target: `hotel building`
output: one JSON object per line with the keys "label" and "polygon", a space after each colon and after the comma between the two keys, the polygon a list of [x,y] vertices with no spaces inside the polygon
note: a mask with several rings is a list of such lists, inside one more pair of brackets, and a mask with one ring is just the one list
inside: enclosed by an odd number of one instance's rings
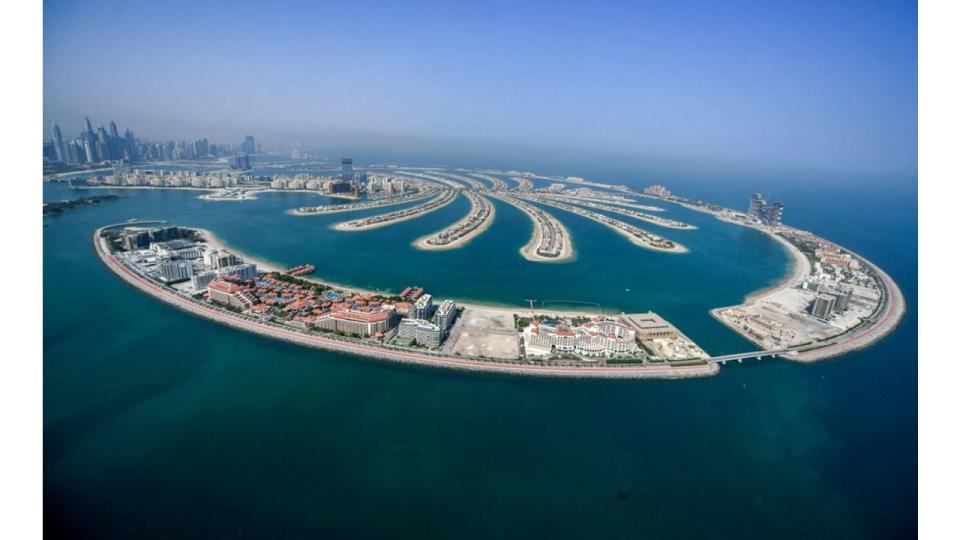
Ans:
{"label": "hotel building", "polygon": [[639,348],[636,342],[636,332],[625,324],[599,318],[580,326],[573,326],[565,321],[554,320],[534,321],[524,329],[523,334],[527,354],[542,356],[555,352],[572,353],[584,356],[596,357],[638,352]]}
{"label": "hotel building", "polygon": [[377,309],[365,308],[367,309],[346,308],[320,317],[313,323],[317,328],[347,334],[355,334],[366,337],[385,334],[396,325],[397,315],[394,306],[386,305]]}
{"label": "hotel building", "polygon": [[240,286],[221,278],[217,278],[210,282],[207,287],[210,300],[243,310],[251,308],[257,301]]}
{"label": "hotel building", "polygon": [[435,348],[439,347],[442,340],[442,332],[441,327],[436,324],[421,319],[405,318],[400,323],[398,329],[398,340],[405,343],[410,343],[414,341],[419,344],[431,348]]}
{"label": "hotel building", "polygon": [[418,298],[410,310],[409,315],[410,318],[427,320],[431,317],[433,309],[432,295],[428,294],[424,294]]}
{"label": "hotel building", "polygon": [[457,315],[458,311],[456,304],[450,300],[444,300],[434,314],[433,321],[440,329],[444,337],[449,330],[452,325]]}

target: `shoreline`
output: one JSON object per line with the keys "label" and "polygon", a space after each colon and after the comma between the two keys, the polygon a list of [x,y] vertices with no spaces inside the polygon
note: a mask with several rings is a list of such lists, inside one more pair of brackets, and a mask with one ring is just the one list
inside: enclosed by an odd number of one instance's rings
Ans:
{"label": "shoreline", "polygon": [[[797,346],[802,350],[782,355],[787,360],[803,363],[812,363],[836,357],[867,348],[885,338],[897,328],[906,315],[906,300],[896,282],[878,266],[855,252],[845,248],[843,249],[869,267],[877,277],[882,293],[881,304],[874,313],[860,324],[841,333],[818,342]],[[765,228],[725,219],[721,213],[679,201],[671,201],[691,210],[713,215],[717,220],[759,231],[785,246],[793,259],[792,271],[777,283],[747,295],[740,304],[709,309],[710,316],[742,337],[762,348],[763,344],[748,333],[726,322],[718,313],[727,309],[752,306],[758,302],[792,287],[812,272],[812,266],[806,256],[794,245],[774,232]]]}
{"label": "shoreline", "polygon": [[[851,251],[845,250],[858,259],[873,272],[881,292],[880,302],[872,314],[863,318],[860,323],[838,334],[822,338],[818,341],[791,347],[781,356],[792,361],[813,362],[842,355],[871,346],[896,330],[906,313],[906,302],[902,292],[893,280],[878,266]],[[809,260],[797,247],[773,230],[728,218],[728,212],[736,212],[719,206],[706,207],[706,203],[690,204],[683,200],[663,199],[694,211],[711,214],[720,221],[758,230],[774,239],[786,248],[792,262],[785,275],[776,282],[746,295],[740,304],[709,309],[710,315],[729,329],[765,350],[778,351],[774,348],[765,349],[764,345],[737,327],[727,323],[719,316],[719,312],[731,308],[752,306],[793,287],[813,271]],[[571,250],[557,258],[539,257],[534,253],[542,237],[542,231],[533,214],[514,204],[535,223],[531,240],[519,251],[524,258],[537,262],[564,262],[573,258],[572,240],[563,224],[551,214],[547,213],[564,233],[564,247],[569,244]],[[210,230],[188,227],[201,232],[211,245],[225,248],[256,264],[265,271],[285,272],[285,267],[268,260],[249,256],[231,248]],[[524,313],[524,307],[475,302],[457,302],[467,308],[492,311],[516,315]],[[396,294],[389,291],[345,285],[307,276],[298,276],[302,279],[347,291],[376,294]],[[360,231],[382,227],[416,218],[450,204],[460,194],[455,191],[450,200],[426,211],[366,227],[341,230]],[[685,247],[673,241],[675,249],[657,248],[643,243],[629,232],[600,221],[637,245],[652,250],[674,253],[689,252]],[[219,191],[213,188],[138,186],[81,186],[75,189],[165,189],[207,191]],[[537,311],[572,315],[599,314],[597,310],[573,308],[561,311],[542,309]],[[483,232],[492,224],[494,211],[491,211],[490,219],[467,237],[464,245]],[[454,249],[463,245],[451,245],[436,249]],[[490,197],[506,202],[503,197],[491,193]],[[578,214],[550,203],[543,204]],[[533,246],[534,254],[524,252]],[[584,218],[596,220],[587,215],[579,214]],[[655,198],[645,195],[637,195],[646,198]],[[798,230],[786,226],[786,230]]]}
{"label": "shoreline", "polygon": [[151,189],[155,190],[190,191],[208,191],[215,192],[224,188],[203,188],[188,186],[124,186],[102,185],[90,185],[86,184],[81,186],[71,186],[73,190],[82,189],[123,189],[144,190]]}
{"label": "shoreline", "polygon": [[346,196],[325,193],[319,190],[299,189],[275,189],[267,187],[267,188],[256,190],[260,193],[303,193],[314,194],[322,197],[334,199],[339,199],[357,202],[361,201],[362,197]]}
{"label": "shoreline", "polygon": [[[536,201],[551,207],[559,209],[598,223],[606,227],[623,236],[636,246],[646,249],[663,253],[678,254],[685,254],[689,252],[689,249],[675,241],[667,239],[674,244],[674,248],[662,248],[647,244],[636,237],[627,231],[598,219],[591,215],[587,215],[574,210],[566,209],[552,202]],[[649,234],[654,234],[637,227],[637,229]],[[618,220],[613,220],[622,223],[624,223]]]}
{"label": "shoreline", "polygon": [[548,197],[548,200],[553,199],[563,203],[590,210],[610,212],[622,216],[634,219],[657,226],[673,230],[698,230],[697,226],[675,220],[660,217],[636,211],[630,208],[618,208],[612,204],[601,203],[585,199],[583,201],[573,200],[566,200],[563,198],[552,198]]}
{"label": "shoreline", "polygon": [[[319,216],[357,211],[361,211],[379,208],[383,208],[422,200],[434,195],[434,192],[421,192],[420,194],[411,196],[405,200],[377,199],[374,202],[390,201],[383,204],[373,204],[358,208],[348,208],[344,209],[339,207],[348,205],[321,205],[325,210],[314,212],[303,212],[298,208],[287,210],[285,214],[302,217]],[[311,208],[322,208],[320,206]],[[361,202],[358,200],[353,203]]]}
{"label": "shoreline", "polygon": [[[224,249],[242,258],[246,262],[254,263],[260,269],[270,272],[276,272],[285,273],[286,267],[277,262],[262,258],[252,256],[244,252],[231,247],[213,232],[205,228],[187,226],[187,228],[200,232],[212,249]],[[445,297],[466,308],[514,314],[527,310],[530,306],[504,304],[492,302],[484,302],[473,299],[462,299],[454,297]],[[400,293],[387,289],[380,289],[349,285],[328,280],[308,275],[296,276],[300,279],[333,288],[361,294],[382,295],[395,295]],[[552,314],[571,316],[594,315],[602,315],[598,310],[571,308],[565,308],[561,310],[547,310],[539,308]]]}
{"label": "shoreline", "polygon": [[440,354],[351,341],[270,325],[254,320],[250,317],[215,308],[172,291],[134,272],[116,260],[109,252],[99,235],[106,227],[94,230],[93,237],[95,250],[103,263],[124,281],[142,292],[183,311],[234,328],[299,345],[362,357],[427,367],[496,374],[564,378],[651,379],[679,379],[704,377],[718,374],[720,367],[712,363],[689,365],[661,365],[641,367],[582,366],[570,367],[466,359]]}
{"label": "shoreline", "polygon": [[536,253],[542,239],[543,232],[536,217],[524,207],[517,205],[502,197],[495,196],[497,199],[518,209],[522,212],[529,218],[533,225],[533,230],[530,240],[523,246],[519,249],[519,253],[527,260],[532,262],[553,263],[566,263],[573,262],[576,258],[576,253],[574,249],[572,239],[568,231],[561,221],[551,214],[545,211],[544,212],[563,234],[564,241],[561,245],[561,252],[559,256],[555,258],[545,257]]}
{"label": "shoreline", "polygon": [[475,229],[467,234],[448,244],[442,246],[428,245],[427,240],[438,235],[447,230],[456,227],[469,219],[476,209],[476,205],[471,198],[471,207],[466,217],[439,231],[424,236],[414,241],[411,245],[418,249],[429,251],[440,251],[456,249],[463,247],[482,234],[493,224],[496,214],[495,207],[492,201],[486,200],[490,205],[490,212],[486,219]]}
{"label": "shoreline", "polygon": [[[746,295],[740,305],[752,305],[765,298],[792,287],[799,282],[812,273],[812,266],[809,260],[798,248],[778,234],[772,234],[768,233],[768,235],[784,246],[791,257],[792,261],[789,273],[777,282],[769,286],[753,292]],[[751,227],[755,229],[762,230],[755,227]]]}
{"label": "shoreline", "polygon": [[342,232],[361,232],[376,229],[393,225],[421,217],[446,206],[450,204],[458,198],[459,192],[451,190],[453,194],[447,201],[441,201],[448,194],[443,194],[431,200],[416,206],[405,209],[367,217],[361,219],[367,219],[379,217],[406,210],[414,209],[434,203],[439,203],[435,206],[409,215],[372,224],[353,227],[347,225],[358,220],[352,220],[341,222],[331,225],[332,229]]}
{"label": "shoreline", "polygon": [[[99,184],[95,185],[84,184],[79,186],[72,186],[72,189],[118,189],[171,191],[203,191],[215,193],[225,189],[240,188],[246,189],[255,194],[266,193],[302,193],[313,194],[321,197],[346,200],[356,202],[363,199],[351,197],[346,197],[329,194],[316,190],[283,190],[267,188],[256,185],[243,185],[220,187],[168,186],[151,186],[103,185]],[[207,196],[199,196],[203,200],[219,201],[226,200],[256,200],[256,196],[244,198],[211,198]],[[312,214],[299,214],[303,216]]]}

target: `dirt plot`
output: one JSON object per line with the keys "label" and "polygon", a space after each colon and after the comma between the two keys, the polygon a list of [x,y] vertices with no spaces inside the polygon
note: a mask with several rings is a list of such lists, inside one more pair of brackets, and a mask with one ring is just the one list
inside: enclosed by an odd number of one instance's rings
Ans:
{"label": "dirt plot", "polygon": [[460,316],[444,346],[443,351],[450,354],[460,354],[466,356],[482,356],[490,358],[507,359],[515,359],[519,357],[519,350],[518,333],[514,328],[513,314],[499,310],[491,310],[472,308],[466,308]]}

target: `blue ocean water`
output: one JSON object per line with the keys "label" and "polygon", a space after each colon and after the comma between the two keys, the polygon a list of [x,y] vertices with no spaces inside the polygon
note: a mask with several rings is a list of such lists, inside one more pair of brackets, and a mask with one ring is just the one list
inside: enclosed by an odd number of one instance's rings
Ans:
{"label": "blue ocean water", "polygon": [[[410,242],[463,216],[469,204],[462,199],[423,218],[368,233],[337,233],[328,227],[347,215],[301,218],[283,214],[285,208],[325,202],[314,194],[270,194],[249,202],[206,202],[190,191],[117,190],[118,200],[44,219],[44,348],[45,520],[50,531],[85,537],[484,537],[521,536],[571,538],[677,537],[896,538],[916,535],[916,316],[912,308],[898,331],[868,350],[811,366],[775,361],[728,366],[717,377],[692,381],[557,381],[435,371],[310,350],[234,331],[165,307],[120,282],[95,257],[89,237],[95,227],[136,217],[206,227],[243,251],[284,264],[315,263],[321,276],[342,283],[395,290],[417,283],[440,295],[519,306],[525,299],[598,302],[610,310],[653,310],[666,316],[714,355],[751,347],[708,316],[709,308],[738,302],[746,293],[778,281],[790,262],[780,245],[758,234],[670,204],[666,216],[700,225],[700,231],[659,231],[692,249],[686,256],[642,251],[593,222],[555,211],[572,232],[578,260],[565,266],[528,263],[516,252],[530,238],[530,224],[520,212],[498,202],[496,223],[463,250],[430,254],[412,249]],[[633,177],[598,171],[596,179],[641,186],[659,180],[680,194],[740,207],[753,190],[772,190],[787,203],[786,221],[837,241],[878,263],[899,283],[911,305],[916,299],[916,178],[888,179]],[[105,192],[47,184],[45,201]]]}

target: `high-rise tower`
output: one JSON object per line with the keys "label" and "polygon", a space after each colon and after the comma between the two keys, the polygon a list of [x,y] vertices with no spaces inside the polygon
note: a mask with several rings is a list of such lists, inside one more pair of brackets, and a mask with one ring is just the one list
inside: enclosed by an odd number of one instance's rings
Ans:
{"label": "high-rise tower", "polygon": [[66,162],[67,158],[66,149],[63,142],[61,130],[57,124],[54,124],[53,129],[53,138],[57,161]]}
{"label": "high-rise tower", "polygon": [[784,206],[782,202],[778,200],[772,204],[766,213],[765,223],[769,226],[774,227],[778,227],[781,225]]}
{"label": "high-rise tower", "polygon": [[748,215],[756,219],[763,221],[765,217],[767,204],[761,193],[754,193],[751,198],[748,209]]}

